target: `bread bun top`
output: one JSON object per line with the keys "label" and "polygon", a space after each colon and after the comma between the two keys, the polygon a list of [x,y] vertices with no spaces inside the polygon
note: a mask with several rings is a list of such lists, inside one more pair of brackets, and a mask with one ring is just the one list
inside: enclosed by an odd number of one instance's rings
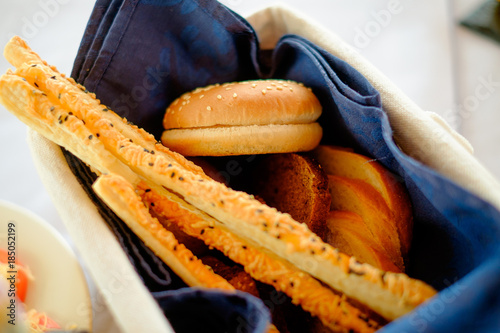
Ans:
{"label": "bread bun top", "polygon": [[164,129],[222,126],[312,123],[321,115],[322,109],[320,103],[310,88],[306,88],[303,84],[292,81],[278,80],[255,80],[212,85],[187,92],[175,100],[167,109],[163,121]]}

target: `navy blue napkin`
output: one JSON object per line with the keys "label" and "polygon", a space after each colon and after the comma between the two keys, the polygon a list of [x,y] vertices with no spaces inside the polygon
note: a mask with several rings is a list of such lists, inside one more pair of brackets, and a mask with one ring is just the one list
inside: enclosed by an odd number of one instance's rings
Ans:
{"label": "navy blue napkin", "polygon": [[[345,62],[299,36],[285,34],[272,52],[260,50],[258,38],[247,21],[214,0],[98,0],[88,23],[71,75],[116,112],[160,138],[162,120],[165,108],[182,93],[207,84],[269,77],[299,81],[312,88],[322,103],[324,111],[319,120],[324,130],[323,143],[349,146],[361,153],[376,159],[393,172],[408,189],[413,205],[414,221],[414,239],[410,257],[409,275],[423,280],[440,290],[438,296],[424,306],[384,327],[386,332],[453,332],[492,331],[500,329],[500,212],[492,206],[399,150],[392,138],[392,131],[378,93],[362,75]],[[261,332],[269,314],[260,301],[248,295],[237,294],[242,306],[234,307],[224,294],[189,289],[113,215],[101,204],[100,210],[146,285],[172,322],[178,317],[207,318],[207,313],[231,324],[231,316],[243,317],[248,332]],[[85,188],[89,189],[93,176],[73,157],[67,156],[69,163]],[[186,324],[175,328],[180,332],[190,332]],[[242,328],[233,326],[220,331],[236,331]]]}

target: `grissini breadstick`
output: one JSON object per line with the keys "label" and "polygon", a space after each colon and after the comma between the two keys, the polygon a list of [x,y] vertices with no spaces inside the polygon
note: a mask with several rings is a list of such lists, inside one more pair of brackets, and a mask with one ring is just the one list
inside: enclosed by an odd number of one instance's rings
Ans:
{"label": "grissini breadstick", "polygon": [[[79,96],[80,102],[89,108],[89,111],[108,111],[107,106],[101,104],[94,93],[89,92],[81,85],[75,82],[73,78],[69,78],[64,74],[59,72],[55,66],[50,66],[36,53],[19,36],[14,36],[9,40],[4,49],[4,56],[12,65],[18,69],[17,74],[25,78],[31,83],[48,92],[52,91],[50,86],[41,86],[42,82],[36,82],[37,75],[44,75],[50,78],[53,85],[64,87],[64,91],[59,91],[57,98],[63,97],[62,105],[66,104],[64,99]],[[101,118],[108,119],[110,123],[115,125],[117,130],[127,136],[128,139],[135,142],[151,152],[165,153],[188,169],[196,173],[203,174],[202,169],[179,154],[171,151],[156,140],[153,135],[136,126],[131,124],[125,119],[112,112],[99,114]],[[85,91],[85,95],[80,93]]]}
{"label": "grissini breadstick", "polygon": [[48,98],[46,93],[31,85],[25,80],[11,72],[8,72],[0,78],[0,101],[4,105],[23,122],[50,140],[65,148],[99,173],[107,173],[112,172],[119,173],[129,181],[134,183],[138,182],[138,176],[131,171],[129,167],[117,159],[105,149],[101,141],[90,132],[82,121],[74,115],[71,111],[51,102]]}
{"label": "grissini breadstick", "polygon": [[[248,194],[235,191],[210,179],[205,175],[190,168],[188,163],[182,157],[164,149],[162,154],[156,154],[132,141],[127,135],[139,135],[134,127],[128,126],[122,121],[118,130],[109,120],[110,110],[99,109],[88,100],[96,97],[76,88],[70,80],[52,80],[54,70],[42,64],[34,67],[21,65],[16,72],[48,94],[50,100],[72,110],[97,137],[98,134],[106,149],[142,177],[150,182],[155,182],[182,196],[187,202],[211,215],[224,224],[229,230],[247,241],[252,242],[287,260],[321,280],[333,288],[366,305],[387,319],[391,320],[407,313],[435,294],[434,290],[423,282],[412,279],[403,274],[386,273],[365,264],[360,264],[353,258],[340,254],[336,249],[324,243],[304,226],[299,224],[288,216],[260,203]],[[23,47],[13,43],[10,47]]]}
{"label": "grissini breadstick", "polygon": [[299,304],[306,311],[319,318],[323,324],[336,332],[351,329],[357,332],[372,332],[379,327],[377,323],[369,319],[366,315],[306,273],[299,270],[287,262],[259,249],[224,229],[219,222],[184,201],[174,194],[160,187],[140,182],[137,187],[138,193],[152,210],[169,221],[176,224],[187,234],[200,239],[207,245],[220,251],[233,261],[242,265],[249,274],[255,279],[272,286],[288,295],[294,304]]}
{"label": "grissini breadstick", "polygon": [[228,290],[234,290],[234,287],[226,280],[209,269],[188,249],[184,245],[179,243],[171,232],[164,228],[158,220],[150,215],[148,208],[144,205],[140,198],[135,192],[133,186],[122,177],[114,174],[102,175],[94,182],[92,187],[98,196],[128,225],[131,230],[143,240],[145,244],[177,274],[188,285],[194,287],[201,287],[216,288]]}
{"label": "grissini breadstick", "polygon": [[[121,176],[114,174],[100,175],[92,187],[96,193],[131,229],[135,234],[139,236],[150,249],[161,259],[187,284],[192,287],[200,287],[215,288],[229,291],[236,290],[228,281],[215,273],[182,244],[179,243],[171,232],[165,229],[157,219],[151,216],[148,209],[144,204],[131,183]],[[275,326],[270,324],[267,333],[273,333],[279,332]]]}

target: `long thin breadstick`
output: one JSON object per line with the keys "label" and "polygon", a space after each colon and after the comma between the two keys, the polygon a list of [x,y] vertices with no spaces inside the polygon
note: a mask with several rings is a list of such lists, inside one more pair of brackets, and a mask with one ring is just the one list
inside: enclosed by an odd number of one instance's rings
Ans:
{"label": "long thin breadstick", "polygon": [[[172,152],[156,140],[153,135],[138,127],[130,123],[113,112],[105,113],[100,112],[104,110],[107,111],[108,107],[100,103],[95,94],[87,91],[84,87],[62,73],[59,72],[55,66],[50,66],[36,53],[19,36],[13,36],[6,45],[4,49],[4,56],[12,65],[18,69],[17,74],[28,80],[31,84],[35,84],[49,94],[53,89],[53,85],[63,87],[62,91],[58,89],[58,94],[50,96],[54,100],[63,99],[57,102],[64,106],[76,101],[66,102],[66,98],[80,97],[78,102],[85,105],[88,113],[95,112],[99,112],[100,116],[116,126],[116,130],[125,135],[130,140],[138,144],[148,151],[164,153],[188,169],[198,174],[203,175],[202,169],[176,152]],[[49,77],[54,81],[49,81],[49,86],[43,86],[44,82],[37,82],[36,78],[41,75]],[[82,90],[86,94],[81,94]]]}
{"label": "long thin breadstick", "polygon": [[[182,156],[173,153],[164,148],[156,154],[133,141],[129,136],[141,136],[135,127],[129,126],[122,121],[119,126],[110,121],[111,110],[97,110],[100,104],[94,101],[94,96],[76,88],[70,79],[59,80],[52,69],[42,63],[35,66],[20,65],[16,72],[34,85],[45,91],[51,101],[73,111],[101,141],[108,151],[128,166],[142,178],[166,188],[182,196],[184,200],[222,222],[226,228],[246,241],[266,249],[285,259],[329,285],[333,288],[366,305],[387,319],[391,320],[407,313],[435,294],[434,289],[420,281],[412,279],[403,274],[386,273],[365,264],[360,264],[349,257],[341,254],[334,248],[324,243],[305,226],[298,223],[289,216],[262,204],[246,193],[235,191],[210,179],[202,173],[195,170]],[[13,42],[9,47],[16,48],[24,47]],[[23,54],[20,50],[11,54]]]}
{"label": "long thin breadstick", "polygon": [[165,229],[158,220],[150,215],[149,211],[135,192],[134,187],[119,175],[109,174],[100,176],[94,183],[92,187],[101,199],[130,227],[133,232],[141,238],[148,247],[161,259],[185,282],[190,286],[195,286],[213,288],[218,288],[228,290],[234,290],[234,287],[230,284],[226,280],[209,269],[188,249],[184,245],[179,243],[171,232]]}
{"label": "long thin breadstick", "polygon": [[163,189],[142,182],[137,185],[139,196],[159,215],[178,225],[187,234],[201,239],[209,246],[219,250],[232,260],[242,265],[249,274],[257,280],[270,285],[283,292],[290,297],[293,303],[301,305],[304,310],[319,318],[323,324],[333,330],[334,332],[351,329],[357,332],[372,332],[379,328],[378,324],[370,319],[358,309],[354,307],[342,297],[334,293],[309,275],[299,270],[290,264],[271,255],[255,247],[229,232],[217,226],[219,222],[190,205],[174,194]]}
{"label": "long thin breadstick", "polygon": [[[140,237],[149,248],[153,250],[158,257],[168,264],[171,269],[184,281],[191,287],[202,287],[223,289],[231,291],[235,289],[227,280],[216,274],[209,268],[188,249],[177,241],[172,233],[164,228],[158,220],[150,215],[149,211],[135,191],[133,185],[127,182],[123,177],[113,174],[101,175],[94,183],[92,187],[98,195],[131,229],[134,233]],[[268,333],[279,332],[274,325],[270,325],[268,329]]]}
{"label": "long thin breadstick", "polygon": [[120,174],[132,183],[138,183],[139,177],[124,164],[107,151],[100,140],[89,131],[83,122],[70,111],[50,101],[45,93],[37,88],[30,85],[27,81],[9,72],[0,78],[0,102],[4,105],[23,122],[50,140],[62,146],[93,168],[95,172],[104,173],[114,172]]}

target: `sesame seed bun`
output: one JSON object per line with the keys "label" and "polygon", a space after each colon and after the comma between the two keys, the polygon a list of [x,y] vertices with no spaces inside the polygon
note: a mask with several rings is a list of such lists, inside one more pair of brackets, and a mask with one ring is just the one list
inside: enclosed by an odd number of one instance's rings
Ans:
{"label": "sesame seed bun", "polygon": [[164,145],[186,156],[216,156],[294,152],[312,150],[318,145],[322,136],[322,129],[316,121],[321,114],[322,110],[320,103],[310,89],[298,82],[279,80],[255,80],[212,85],[183,94],[167,108],[163,121],[164,131],[162,141]]}

